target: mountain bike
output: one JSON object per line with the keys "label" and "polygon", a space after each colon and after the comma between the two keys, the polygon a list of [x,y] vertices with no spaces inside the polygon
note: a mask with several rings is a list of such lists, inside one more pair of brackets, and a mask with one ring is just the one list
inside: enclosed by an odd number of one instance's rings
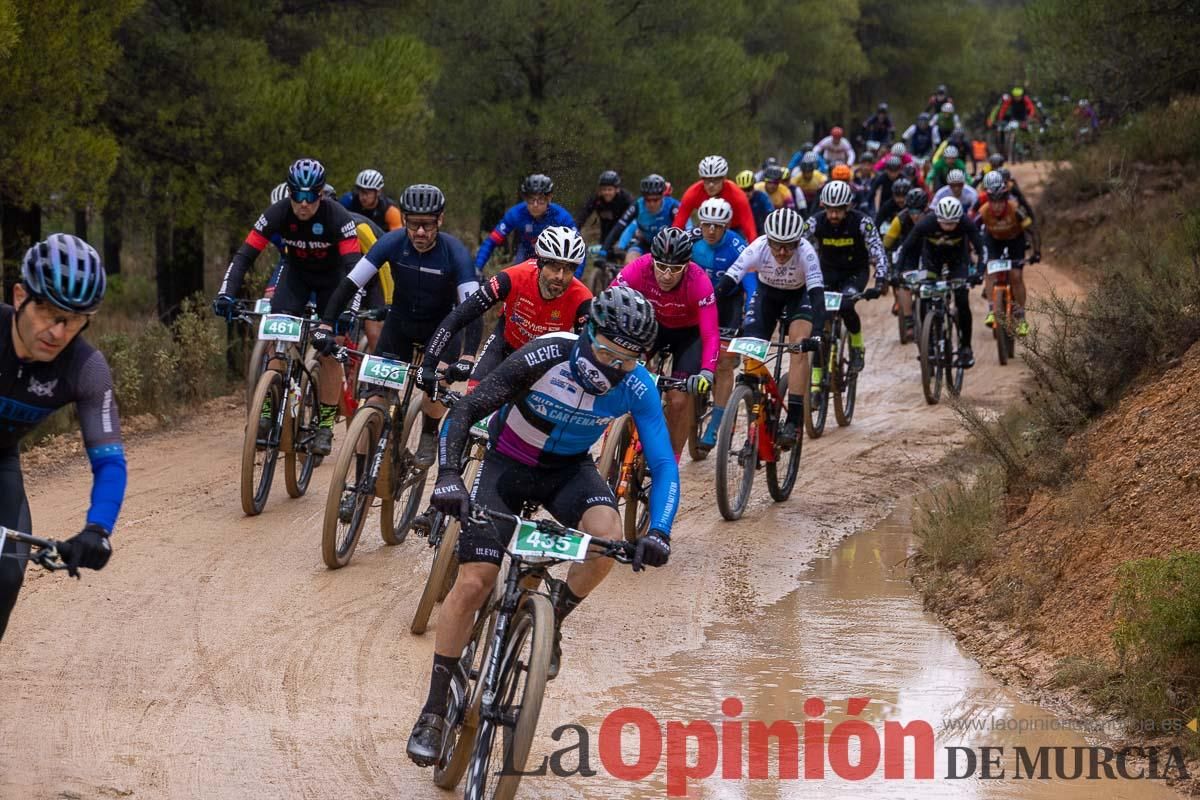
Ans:
{"label": "mountain bike", "polygon": [[1009,282],[1009,276],[1012,269],[1023,267],[1025,260],[995,259],[987,261],[987,273],[993,281],[991,302],[996,317],[992,329],[997,348],[998,359],[1001,366],[1006,365],[1009,359],[1015,357],[1016,323],[1013,312],[1013,301],[1012,288]]}
{"label": "mountain bike", "polygon": [[[333,357],[343,362],[354,354],[362,359],[358,377],[359,384],[372,394],[355,412],[335,462],[327,494],[322,529],[322,558],[328,568],[337,569],[348,563],[356,546],[368,513],[379,499],[381,537],[387,545],[398,545],[406,538],[425,486],[428,468],[417,465],[415,456],[421,432],[420,418],[423,395],[414,391],[416,371],[408,364],[385,355],[372,355],[343,346],[338,348]],[[415,358],[418,364],[422,350],[418,348]]]}
{"label": "mountain bike", "polygon": [[[631,415],[625,414],[614,421],[606,431],[597,468],[613,490],[623,520],[626,541],[634,542],[648,532],[650,520],[649,498],[652,477],[649,472],[636,426]],[[687,380],[665,377],[659,373],[665,371],[665,358],[659,358],[659,370],[650,372],[660,393],[672,390],[686,391]]]}
{"label": "mountain bike", "polygon": [[[271,352],[272,346],[270,341],[256,337],[255,343],[247,362],[246,379],[246,398],[247,408],[251,407],[254,393],[261,375],[265,372],[272,357]],[[238,318],[256,324],[261,316],[270,313],[270,298],[261,298],[254,302],[253,311],[246,311]]]}
{"label": "mountain bike", "polygon": [[601,256],[601,249],[597,246],[589,247],[589,252],[595,259],[589,287],[594,295],[598,295],[610,286],[623,266],[623,253],[617,251]]}
{"label": "mountain bike", "polygon": [[[427,539],[428,546],[434,550],[429,573],[410,626],[410,631],[417,636],[424,633],[435,604],[444,600],[452,587],[457,574],[458,565],[456,551],[461,524],[457,518],[431,507],[413,519],[412,529],[414,533]],[[476,475],[486,451],[489,438],[488,425],[491,415],[473,425],[469,432],[469,443],[463,465],[463,484],[473,491]],[[460,395],[448,392],[443,395],[443,403],[453,404]]]}
{"label": "mountain bike", "polygon": [[[279,454],[285,455],[285,481],[288,495],[294,498],[305,495],[317,460],[309,451],[319,425],[319,407],[317,391],[320,366],[316,355],[307,351],[312,323],[309,319],[279,314],[263,314],[259,320],[258,339],[269,342],[270,359],[283,361],[283,370],[268,369],[261,374],[248,409],[241,461],[241,501],[244,513],[253,516],[262,512],[270,491]],[[265,437],[259,437],[259,421],[264,410],[270,413],[270,425]],[[246,304],[238,302],[237,317],[247,322],[254,316]]]}
{"label": "mountain bike", "polygon": [[[949,307],[954,290],[969,286],[970,281],[965,279],[922,281],[919,292],[923,306],[921,333],[919,339],[919,356],[923,392],[928,405],[937,404],[940,400],[943,383],[951,396],[958,396],[961,392],[965,370],[960,359],[961,338],[956,314],[949,313]],[[947,273],[943,269],[942,278]]]}
{"label": "mountain bike", "polygon": [[[701,441],[705,430],[711,418],[714,405],[715,377],[713,390],[702,394],[693,396],[693,423],[688,432],[687,445],[690,457],[694,461],[705,460],[711,448],[702,445]],[[719,333],[722,346],[727,347],[729,342],[736,337],[739,331],[735,328],[720,328]]]}
{"label": "mountain bike", "polygon": [[[39,538],[19,531],[0,526],[0,557],[30,561],[49,571],[68,570],[68,565],[62,561],[59,549],[62,545],[61,542]],[[27,552],[21,552],[21,548],[8,546],[10,542],[14,545],[25,545]]]}
{"label": "mountain bike", "polygon": [[474,506],[471,521],[482,524],[491,520],[514,520],[516,528],[512,546],[506,549],[510,564],[477,618],[463,657],[470,680],[461,700],[453,696],[447,716],[450,726],[434,776],[436,786],[453,790],[465,773],[466,784],[463,795],[466,800],[510,800],[518,788],[536,730],[553,649],[555,620],[551,598],[564,582],[551,577],[548,569],[560,563],[604,556],[625,564],[632,562],[635,546],[629,542],[604,540],[546,519],[532,521]]}
{"label": "mountain bike", "polygon": [[[813,352],[816,348],[810,338],[794,344],[787,343],[785,331],[781,331],[777,342],[748,337],[734,338],[727,350],[755,360],[761,365],[747,369],[740,375],[727,404],[717,433],[716,490],[718,507],[725,520],[740,519],[747,506],[756,471],[765,464],[769,494],[777,503],[790,497],[797,476],[805,426],[797,426],[795,443],[786,449],[777,442],[778,429],[786,419],[786,400],[789,374],[781,374],[783,353]],[[765,363],[774,349],[773,368],[768,370]]]}
{"label": "mountain bike", "polygon": [[360,352],[365,351],[366,343],[364,329],[366,321],[383,321],[386,317],[389,309],[383,308],[360,310],[347,310],[340,316],[335,327],[335,335],[344,336],[345,343],[351,348],[357,349],[347,351],[347,358],[343,365],[343,377],[338,406],[338,421],[344,421],[348,430],[359,404],[357,384],[361,363]]}
{"label": "mountain bike", "polygon": [[[816,391],[809,387],[804,387],[805,428],[812,438],[818,438],[824,433],[830,402],[832,396],[835,416],[839,428],[850,425],[855,410],[858,373],[850,369],[851,346],[849,332],[846,328],[839,312],[843,305],[852,305],[864,296],[856,289],[850,288],[840,292],[824,292],[826,315],[819,360],[823,366],[821,378]],[[817,394],[817,401],[814,406],[813,394]]]}

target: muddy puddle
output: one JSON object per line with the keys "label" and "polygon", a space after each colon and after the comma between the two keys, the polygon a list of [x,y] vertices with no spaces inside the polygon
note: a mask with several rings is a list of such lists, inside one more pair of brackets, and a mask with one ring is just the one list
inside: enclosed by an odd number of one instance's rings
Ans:
{"label": "muddy puddle", "polygon": [[[1177,795],[1159,780],[1121,780],[1113,764],[1114,779],[1106,779],[1103,765],[1096,767],[1097,780],[1089,780],[1091,754],[1080,725],[1020,700],[961,651],[952,635],[925,611],[906,577],[904,562],[912,545],[909,503],[905,502],[875,529],[848,537],[830,556],[816,561],[793,593],[754,616],[710,627],[705,647],[669,658],[643,686],[624,686],[610,694],[611,710],[625,706],[646,710],[631,712],[620,741],[623,763],[657,765],[640,781],[617,780],[604,763],[603,715],[578,721],[592,733],[594,778],[569,777],[570,794],[592,798],[653,798],[685,788],[688,798],[1173,798]],[[752,720],[792,728],[800,744],[798,755],[780,754],[774,741],[766,751],[767,777],[749,778]],[[904,777],[887,777],[888,732],[898,724],[933,733],[920,745],[910,738],[890,768]],[[824,778],[806,778],[805,722],[822,741]],[[742,740],[740,759],[725,752],[726,730],[733,737],[738,729]],[[676,743],[669,741],[671,722],[698,723],[687,740],[676,728]],[[921,756],[930,757],[933,778],[914,778]],[[789,758],[799,777],[781,780],[777,777]],[[849,698],[869,698],[857,714],[849,714]],[[1076,751],[1081,755],[1082,778],[1062,779],[1075,771]],[[857,735],[869,728],[880,753]],[[1146,766],[1129,759],[1126,772],[1135,776]],[[529,779],[529,789],[548,790],[545,779]],[[684,777],[687,764],[694,773],[712,769],[710,777]],[[948,778],[950,748],[955,748],[955,776]],[[993,777],[983,777],[985,755],[995,762],[988,771]],[[705,720],[717,736],[705,737]]]}

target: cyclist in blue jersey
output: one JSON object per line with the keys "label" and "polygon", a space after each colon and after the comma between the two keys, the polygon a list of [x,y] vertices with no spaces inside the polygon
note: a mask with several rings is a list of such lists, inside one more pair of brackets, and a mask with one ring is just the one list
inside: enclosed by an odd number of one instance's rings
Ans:
{"label": "cyclist in blue jersey", "polygon": [[766,218],[774,209],[774,205],[769,195],[763,190],[756,188],[755,173],[750,170],[743,170],[736,175],[735,182],[744,192],[748,200],[757,230],[761,231]]}
{"label": "cyclist in blue jersey", "polygon": [[[508,209],[499,223],[481,245],[476,255],[474,265],[477,275],[480,276],[495,247],[505,242],[510,233],[517,232],[518,242],[512,263],[518,263],[535,256],[534,245],[541,232],[551,226],[562,226],[577,229],[574,218],[564,207],[552,202],[554,183],[547,175],[533,174],[525,178],[521,186],[522,201]],[[575,277],[582,278],[587,259],[576,270]]]}
{"label": "cyclist in blue jersey", "polygon": [[[75,235],[55,234],[29,248],[22,261],[20,282],[13,287],[13,306],[0,303],[0,526],[32,534],[32,525],[19,460],[19,442],[56,409],[74,402],[93,476],[91,499],[82,531],[64,542],[59,553],[76,578],[80,567],[101,570],[111,557],[111,537],[125,493],[127,472],[110,369],[103,355],[80,336],[103,299],[107,280],[98,253]],[[0,635],[2,639],[23,581],[28,545],[0,541]]]}
{"label": "cyclist in blue jersey", "polygon": [[[389,262],[394,283],[392,300],[375,352],[413,364],[415,348],[423,348],[452,309],[480,288],[466,246],[456,238],[439,230],[444,221],[445,197],[438,187],[427,184],[413,184],[402,193],[399,204],[404,214],[404,228],[384,234],[338,285],[323,311],[323,323],[312,335],[313,346],[324,353],[331,353],[337,346],[332,326],[354,295],[374,278],[383,264]],[[448,383],[466,379],[471,374],[483,331],[478,317],[466,325],[463,343],[456,340],[442,350],[442,358],[450,365],[444,374]],[[423,428],[415,460],[423,467],[432,464],[436,456],[437,425],[446,408],[426,399],[423,411]]]}
{"label": "cyclist in blue jersey", "polygon": [[671,226],[673,218],[679,206],[679,201],[667,195],[669,185],[661,175],[651,174],[642,179],[640,186],[641,197],[622,216],[602,244],[602,254],[616,250],[625,250],[625,265],[647,252],[654,237],[663,228]]}
{"label": "cyclist in blue jersey", "polygon": [[[692,232],[694,243],[690,259],[703,268],[714,286],[721,285],[721,279],[748,245],[738,233],[728,228],[733,215],[732,207],[720,197],[704,200],[697,212],[701,227]],[[723,338],[730,338],[728,334],[739,330],[757,287],[757,276],[747,272],[740,284],[726,285],[730,293],[717,297],[718,322]],[[709,423],[700,441],[700,448],[711,449],[715,444],[716,434],[733,386],[733,374],[738,362],[737,355],[722,352],[719,357],[714,383],[713,408]]]}
{"label": "cyclist in blue jersey", "polygon": [[[457,546],[460,572],[439,613],[429,694],[408,742],[407,753],[416,764],[427,767],[437,761],[449,726],[445,717],[449,692],[461,695],[466,679],[460,660],[469,638],[474,616],[492,590],[513,526],[498,522],[479,525],[467,519],[470,502],[517,515],[528,501],[542,505],[561,523],[607,539],[620,538],[622,529],[613,492],[597,470],[589,451],[612,420],[632,412],[653,479],[650,500],[650,532],[638,541],[632,569],[666,565],[670,552],[670,533],[680,496],[679,476],[658,393],[649,372],[637,362],[654,342],[658,327],[653,308],[641,294],[627,287],[610,287],[593,300],[584,334],[551,333],[530,341],[501,364],[452,410],[441,435],[438,479],[431,498],[434,506],[465,521]],[[572,563],[561,591],[553,599],[557,624],[549,677],[556,677],[561,659],[558,631],[564,618],[602,582],[614,563],[608,558]],[[493,411],[488,448],[470,493],[462,481],[461,465],[471,425]]]}

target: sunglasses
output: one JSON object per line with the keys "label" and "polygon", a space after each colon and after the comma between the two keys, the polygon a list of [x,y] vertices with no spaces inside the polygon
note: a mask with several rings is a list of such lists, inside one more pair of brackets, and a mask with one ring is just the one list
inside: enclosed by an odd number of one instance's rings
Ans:
{"label": "sunglasses", "polygon": [[602,344],[592,334],[591,338],[591,344],[594,352],[603,353],[607,363],[606,365],[624,372],[630,372],[635,369],[638,363],[638,356],[632,356],[617,351]]}
{"label": "sunglasses", "polygon": [[798,247],[798,242],[785,243],[768,240],[768,247],[772,252],[785,253],[794,252]]}
{"label": "sunglasses", "polygon": [[438,225],[437,221],[410,221],[405,219],[405,228],[411,232],[418,232],[423,230],[427,232],[433,232],[438,229]]}
{"label": "sunglasses", "polygon": [[673,265],[654,259],[654,266],[657,271],[673,274],[677,274],[682,272],[686,268],[687,264]]}
{"label": "sunglasses", "polygon": [[309,204],[317,202],[320,196],[319,192],[312,190],[291,191],[291,199],[300,204]]}

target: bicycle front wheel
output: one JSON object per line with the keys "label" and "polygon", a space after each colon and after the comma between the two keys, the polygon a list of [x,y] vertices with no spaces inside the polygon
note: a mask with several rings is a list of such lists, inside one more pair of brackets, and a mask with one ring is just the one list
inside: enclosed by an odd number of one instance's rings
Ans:
{"label": "bicycle front wheel", "polygon": [[956,397],[960,395],[962,389],[965,370],[961,363],[959,353],[962,345],[960,329],[957,322],[957,316],[948,316],[944,329],[944,335],[943,345],[945,360],[945,377],[946,387],[952,397]]}
{"label": "bicycle front wheel", "polygon": [[[279,453],[279,442],[282,432],[278,412],[284,399],[282,374],[273,370],[268,370],[261,375],[248,411],[242,451],[240,493],[244,513],[251,516],[261,514],[269,494]],[[271,428],[265,441],[258,438],[258,427],[263,409],[269,407]]]}
{"label": "bicycle front wheel", "polygon": [[721,420],[717,436],[715,482],[718,507],[723,517],[731,521],[741,518],[746,508],[751,491],[758,459],[756,429],[757,421],[753,413],[754,393],[750,385],[738,384],[733,390]]}
{"label": "bicycle front wheel", "polygon": [[523,600],[511,623],[497,679],[495,701],[490,709],[481,708],[481,717],[467,774],[463,800],[511,800],[518,788],[536,730],[545,689],[553,642],[553,612],[548,599],[541,595],[528,594]]}
{"label": "bicycle front wheel", "polygon": [[931,311],[924,316],[919,343],[919,351],[923,392],[927,403],[931,405],[937,404],[940,400],[943,373],[941,324],[939,312]]}
{"label": "bicycle front wheel", "polygon": [[623,482],[621,473],[625,456],[631,444],[634,431],[632,419],[628,414],[613,421],[606,435],[600,457],[597,462],[597,469],[613,491],[618,504],[618,510],[623,520],[628,517],[627,506],[632,502],[634,506],[633,516],[636,522],[636,508],[637,504],[636,489],[633,485],[632,469]]}
{"label": "bicycle front wheel", "polygon": [[297,498],[306,494],[318,458],[308,452],[319,425],[320,411],[317,393],[319,382],[319,366],[314,361],[311,372],[300,372],[297,395],[287,394],[288,404],[284,424],[285,437],[281,447],[285,455],[285,486],[290,497]]}
{"label": "bicycle front wheel", "polygon": [[353,418],[338,453],[330,480],[325,506],[322,533],[322,558],[328,569],[339,569],[348,563],[355,549],[375,496],[364,485],[370,465],[374,462],[380,434],[384,424],[384,411],[378,407],[364,404]]}
{"label": "bicycle front wheel", "polygon": [[[457,561],[456,553],[461,523],[458,519],[441,513],[439,523],[441,530],[436,542],[434,555],[429,574],[410,626],[410,632],[417,636],[423,634],[427,628],[429,619],[436,603],[444,599],[452,586],[456,571]],[[464,483],[468,488],[472,487],[480,464],[479,459],[474,459],[468,464],[464,477]]]}
{"label": "bicycle front wheel", "polygon": [[1011,334],[1010,319],[1006,311],[1008,303],[1006,287],[996,286],[993,291],[993,312],[995,316],[992,330],[997,347],[998,362],[1002,366],[1006,366],[1009,356],[1009,349],[1007,339]]}
{"label": "bicycle front wheel", "polygon": [[269,346],[270,341],[257,339],[247,362],[246,400],[248,409],[252,408],[254,394],[261,376],[266,370],[271,358]]}
{"label": "bicycle front wheel", "polygon": [[827,420],[831,387],[831,366],[837,362],[831,357],[830,343],[826,342],[822,346],[821,352],[817,354],[809,353],[810,364],[813,358],[819,356],[824,367],[815,404],[811,387],[811,378],[804,392],[805,427],[809,435],[815,439],[820,437],[823,433]]}
{"label": "bicycle front wheel", "polygon": [[417,466],[415,458],[421,435],[422,412],[422,397],[414,393],[404,417],[403,433],[398,441],[399,448],[393,444],[393,453],[399,452],[398,458],[393,459],[389,472],[390,491],[380,491],[383,501],[380,514],[381,535],[387,545],[398,545],[407,537],[413,519],[419,511],[429,468]]}
{"label": "bicycle front wheel", "polygon": [[705,427],[710,417],[709,411],[712,405],[711,396],[692,396],[693,421],[688,433],[687,444],[690,456],[693,461],[706,460],[709,450],[700,446]]}
{"label": "bicycle front wheel", "polygon": [[[789,498],[796,481],[802,450],[804,433],[803,426],[797,426],[795,443],[786,451],[779,446],[776,434],[774,449],[774,461],[766,463],[765,468],[768,490],[773,500],[781,503]],[[788,374],[783,374],[779,384],[779,389],[781,400],[776,419],[776,433],[786,417]]]}
{"label": "bicycle front wheel", "polygon": [[850,365],[850,335],[847,329],[843,328],[838,350],[838,358],[835,371],[831,378],[833,382],[833,395],[835,419],[841,428],[850,425],[854,414],[858,373],[851,372]]}

